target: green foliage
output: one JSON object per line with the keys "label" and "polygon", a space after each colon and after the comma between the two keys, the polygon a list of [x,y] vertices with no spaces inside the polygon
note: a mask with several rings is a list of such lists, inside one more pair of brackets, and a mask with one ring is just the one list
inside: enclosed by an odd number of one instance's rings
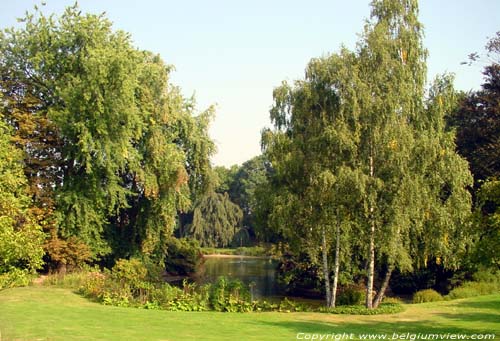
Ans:
{"label": "green foliage", "polygon": [[251,247],[240,247],[236,248],[234,255],[253,256],[269,256],[269,250],[262,246],[255,246]]}
{"label": "green foliage", "polygon": [[[64,275],[59,274],[50,276],[44,281],[44,285],[54,285],[66,288],[76,289],[86,297],[106,305],[125,307],[134,307],[146,309],[176,311],[203,311],[236,312],[263,312],[267,311],[288,312],[296,312],[317,311],[312,306],[285,298],[279,302],[259,301],[251,301],[248,287],[239,281],[220,277],[215,283],[201,286],[183,281],[182,287],[173,286],[166,283],[144,281],[147,271],[139,269],[141,264],[136,260],[120,260],[111,272],[100,272],[95,270],[82,271]],[[345,309],[333,310],[328,312],[343,314],[369,314],[361,307],[350,306]],[[401,311],[399,304],[385,304],[380,308],[373,313],[393,313]],[[325,312],[324,308],[318,311]]]}
{"label": "green foliage", "polygon": [[242,227],[236,230],[231,243],[232,246],[240,247],[243,247],[243,245],[248,245],[251,243],[251,239],[249,229],[245,227]]}
{"label": "green foliage", "polygon": [[280,260],[277,271],[277,282],[285,291],[288,294],[296,296],[317,296],[323,288],[323,284],[320,277],[320,270],[317,264],[313,263],[310,258],[306,253],[302,253],[297,256],[287,253]]}
{"label": "green foliage", "polygon": [[[141,253],[161,264],[166,252],[166,242],[175,227],[177,211],[188,209],[191,201],[206,191],[206,179],[210,171],[209,156],[214,152],[214,145],[208,135],[208,125],[214,112],[211,108],[195,117],[195,100],[182,98],[181,90],[169,83],[170,68],[157,55],[135,49],[127,32],[113,31],[111,22],[102,15],[82,14],[76,5],[68,8],[60,17],[48,17],[38,10],[22,19],[23,26],[5,30],[0,34],[0,70],[3,75],[0,86],[5,97],[5,120],[14,126],[24,128],[16,131],[16,141],[25,148],[30,183],[38,208],[47,207],[47,212],[40,215],[47,221],[54,217],[47,227],[55,237],[64,240],[74,237],[87,245],[93,258],[111,254],[111,260]],[[39,195],[35,188],[49,188]],[[43,182],[37,183],[39,173]]]}
{"label": "green foliage", "polygon": [[449,299],[456,299],[472,297],[497,293],[500,292],[500,284],[493,282],[465,282],[460,286],[451,290],[449,294],[446,297]]}
{"label": "green foliage", "polygon": [[493,268],[481,268],[480,270],[473,274],[473,281],[467,281],[463,283],[459,286],[455,288],[450,291],[446,298],[450,299],[454,299],[471,297],[496,293],[500,292],[500,270]]}
{"label": "green foliage", "polygon": [[138,259],[132,259],[128,260],[124,259],[119,259],[116,263],[111,272],[111,278],[125,285],[129,285],[132,289],[136,289],[142,287],[144,282],[147,280],[148,273],[146,268],[142,262]]}
{"label": "green foliage", "polygon": [[190,230],[192,237],[199,241],[201,246],[216,247],[224,247],[230,245],[233,239],[236,230],[240,224],[243,215],[241,209],[235,204],[231,202],[227,193],[223,194],[214,192],[210,192],[202,198],[200,202],[195,206],[192,224],[191,223]]}
{"label": "green foliage", "polygon": [[230,248],[215,248],[205,247],[201,249],[204,255],[209,255],[213,254],[232,255],[253,256],[266,257],[270,257],[274,256],[271,248],[265,246],[261,246],[257,245],[257,246],[248,247],[242,246],[244,247]]}
{"label": "green foliage", "polygon": [[239,171],[239,167],[236,165],[234,165],[229,168],[222,166],[216,166],[213,170],[216,177],[215,192],[222,194],[226,193],[230,193],[232,187],[236,177]]}
{"label": "green foliage", "polygon": [[240,166],[233,165],[229,168],[219,166],[214,168],[215,178],[215,192],[222,194],[227,193],[231,201],[240,207],[243,213],[242,223],[243,227],[236,232],[235,239],[232,244],[235,246],[246,246],[250,244],[251,240],[255,238],[259,241],[267,241],[273,236],[267,228],[268,202],[267,194],[262,193],[266,190],[269,176],[272,171],[271,166],[264,155],[259,155],[247,161]]}
{"label": "green foliage", "polygon": [[230,280],[224,277],[219,277],[215,283],[213,283],[210,289],[210,294],[209,299],[211,307],[216,311],[241,312],[252,311],[252,306],[250,300],[250,294],[247,287],[239,280]]}
{"label": "green foliage", "polygon": [[475,264],[482,264],[488,267],[495,266],[500,266],[500,180],[491,180],[483,183],[476,193],[477,198],[476,203],[476,207],[473,218],[473,235],[475,239],[474,248],[473,252],[471,256],[472,260]]}
{"label": "green foliage", "polygon": [[[274,104],[270,114],[275,129],[264,131],[262,138],[265,153],[272,165],[274,173],[270,183],[274,191],[269,218],[271,227],[283,235],[292,246],[309,252],[313,261],[323,263],[325,286],[332,270],[328,265],[328,257],[318,257],[319,252],[333,253],[342,270],[352,276],[362,264],[367,264],[367,296],[371,298],[375,274],[375,264],[379,262],[391,271],[394,267],[403,271],[425,266],[428,258],[439,257],[446,267],[456,267],[460,257],[466,250],[466,239],[463,232],[470,212],[470,195],[466,189],[472,182],[467,162],[455,152],[454,134],[446,128],[445,119],[455,108],[457,99],[450,76],[438,77],[431,86],[427,98],[425,89],[427,52],[422,45],[423,29],[418,20],[418,1],[378,0],[372,2],[371,19],[367,23],[355,52],[343,48],[339,53],[311,60],[307,66],[304,79],[289,84],[285,82],[273,91]],[[351,255],[353,251],[364,253],[364,260]],[[334,241],[340,239],[341,248],[334,248]]]}
{"label": "green foliage", "polygon": [[473,280],[477,282],[493,283],[497,283],[500,287],[500,269],[496,268],[480,268],[478,271],[473,274]]}
{"label": "green foliage", "polygon": [[55,235],[53,235],[45,242],[45,248],[47,251],[47,255],[49,258],[48,262],[50,270],[56,270],[62,272],[66,272],[66,270],[73,271],[76,269],[81,269],[88,262],[92,259],[92,254],[88,245],[81,241],[76,237],[72,236],[66,239],[59,238]]}
{"label": "green foliage", "polygon": [[96,268],[93,269],[89,268],[84,268],[76,271],[64,273],[60,272],[48,275],[48,276],[43,278],[42,284],[46,286],[54,286],[63,288],[74,289],[76,290],[79,289],[86,284],[90,277],[94,276],[100,270]]}
{"label": "green foliage", "polygon": [[384,297],[383,302],[389,304],[404,304],[404,302],[401,298],[397,297]]}
{"label": "green foliage", "polygon": [[362,304],[365,300],[365,293],[363,289],[358,287],[350,286],[347,287],[342,289],[339,293],[337,299],[337,305],[341,306],[346,305],[352,306],[353,305],[358,305]]}
{"label": "green foliage", "polygon": [[[500,148],[500,142],[498,138],[500,131],[500,109],[499,105],[500,89],[500,67],[499,60],[490,65],[486,66],[483,73],[485,80],[481,90],[468,93],[460,102],[459,106],[449,118],[449,122],[457,131],[457,146],[458,152],[468,160],[473,174],[476,181],[476,187],[479,185],[481,180],[485,180],[489,178],[500,178],[500,155],[498,151]],[[497,45],[499,43],[497,35]]]}
{"label": "green foliage", "polygon": [[33,276],[33,274],[24,269],[13,268],[9,271],[4,273],[0,273],[0,290],[8,288],[18,287],[22,286],[26,286],[30,284]]}
{"label": "green foliage", "polygon": [[264,155],[259,155],[247,161],[241,165],[234,177],[234,181],[231,185],[229,193],[231,200],[239,206],[243,212],[243,226],[250,230],[254,234],[262,238],[264,230],[257,225],[256,216],[258,207],[263,204],[259,202],[258,191],[263,187],[267,185],[268,177],[271,171],[270,164]]}
{"label": "green foliage", "polygon": [[433,302],[442,301],[443,297],[439,293],[432,289],[426,289],[416,292],[413,296],[413,300],[412,298],[413,303],[418,303]]}
{"label": "green foliage", "polygon": [[457,135],[456,139],[458,152],[468,160],[475,181],[473,190],[476,201],[471,233],[474,240],[473,250],[469,260],[474,264],[481,264],[487,266],[500,266],[500,223],[500,186],[499,182],[500,176],[500,115],[500,31],[488,41],[485,47],[487,51],[489,64],[484,69],[483,73],[485,81],[480,90],[467,93],[461,99],[458,107],[448,118],[448,122],[452,128],[456,129]]}
{"label": "green foliage", "polygon": [[7,283],[25,283],[21,280],[23,272],[32,273],[42,266],[43,244],[45,237],[30,209],[30,199],[27,193],[27,184],[22,167],[22,153],[11,142],[10,130],[0,119],[0,276],[6,274],[3,278],[4,285],[11,285]]}
{"label": "green foliage", "polygon": [[375,309],[369,309],[365,307],[360,305],[350,306],[343,306],[332,308],[326,308],[324,307],[320,308],[320,312],[335,314],[361,315],[368,315],[391,314],[396,314],[404,311],[406,309],[403,305],[396,303],[384,303]]}
{"label": "green foliage", "polygon": [[186,275],[194,273],[202,261],[202,252],[199,243],[195,239],[181,238],[182,239],[172,238],[167,242],[167,255],[165,261],[165,270],[171,274]]}

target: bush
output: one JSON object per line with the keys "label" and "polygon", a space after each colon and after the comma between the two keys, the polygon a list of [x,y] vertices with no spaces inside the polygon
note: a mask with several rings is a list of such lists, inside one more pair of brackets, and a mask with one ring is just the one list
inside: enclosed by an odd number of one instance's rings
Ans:
{"label": "bush", "polygon": [[[185,280],[182,288],[175,287],[165,283],[144,282],[144,270],[139,270],[140,264],[137,260],[120,260],[112,271],[77,273],[63,277],[53,277],[58,279],[56,283],[64,285],[81,283],[79,291],[82,295],[106,305],[126,307],[135,307],[147,309],[160,309],[172,311],[207,311],[211,310],[223,312],[277,311],[282,312],[294,312],[317,311],[341,314],[361,314],[365,315],[397,313],[403,310],[402,304],[382,304],[378,309],[372,310],[367,309],[362,306],[345,306],[332,309],[321,308],[316,310],[310,306],[285,299],[278,303],[274,303],[266,301],[257,301],[251,302],[248,288],[242,282],[221,277],[213,285],[198,286]],[[140,291],[134,290],[139,287]]]}
{"label": "bush", "polygon": [[450,293],[445,297],[448,299],[456,299],[472,297],[482,295],[486,295],[500,292],[500,271],[497,269],[485,269],[483,268],[473,274],[472,279],[473,277],[474,281],[464,282],[459,286],[450,291]]}
{"label": "bush", "polygon": [[388,304],[403,304],[404,302],[401,298],[397,297],[384,297],[383,299],[383,303]]}
{"label": "bush", "polygon": [[250,301],[250,295],[247,287],[239,280],[229,280],[226,278],[221,276],[210,288],[209,299],[210,304],[213,310],[218,311],[237,312],[252,311],[252,305]]}
{"label": "bush", "polygon": [[340,306],[349,305],[358,305],[363,303],[365,299],[366,296],[364,290],[360,288],[351,286],[345,288],[341,291],[339,293],[336,300],[336,304]]}
{"label": "bush", "polygon": [[453,299],[458,299],[491,294],[500,292],[500,287],[498,283],[492,282],[466,282],[459,287],[452,289],[446,298]]}
{"label": "bush", "polygon": [[26,270],[21,270],[17,268],[12,268],[10,271],[2,274],[0,274],[0,290],[3,289],[16,287],[25,286],[29,285],[32,279],[32,275]]}
{"label": "bush", "polygon": [[432,289],[427,289],[416,292],[413,297],[413,303],[420,303],[431,302],[442,301],[443,299],[442,295]]}
{"label": "bush", "polygon": [[165,259],[165,268],[168,273],[179,275],[188,275],[195,272],[202,261],[202,252],[198,240],[183,238],[179,239],[175,238],[171,238],[167,244],[167,256]]}
{"label": "bush", "polygon": [[321,269],[311,261],[310,256],[305,253],[298,255],[293,255],[288,253],[283,255],[278,265],[277,274],[277,283],[284,289],[286,293],[293,296],[297,296],[318,298],[323,296],[324,289],[324,285],[321,279]]}
{"label": "bush", "polygon": [[500,288],[500,270],[496,269],[481,269],[474,273],[472,277],[475,282],[496,283]]}
{"label": "bush", "polygon": [[[177,288],[176,295],[162,305],[162,309],[173,311],[205,311],[210,310],[209,301],[209,291],[210,285],[206,285],[198,287],[193,283],[188,283],[187,280],[184,280],[182,289]],[[168,284],[164,284],[164,286],[169,286]],[[173,287],[170,287],[170,291]]]}
{"label": "bush", "polygon": [[[69,273],[58,273],[47,276],[42,283],[45,285],[52,285],[65,288],[74,289],[78,289],[83,286],[91,275],[92,271],[90,270],[83,270]],[[99,272],[99,270],[95,268],[94,272]]]}
{"label": "bush", "polygon": [[369,309],[364,306],[359,305],[353,306],[344,306],[333,308],[327,308],[323,307],[318,310],[321,312],[336,314],[363,315],[393,314],[404,311],[404,306],[400,304],[394,303],[382,303],[378,308],[374,309]]}
{"label": "bush", "polygon": [[85,277],[83,282],[78,290],[78,292],[88,298],[98,301],[102,301],[108,289],[106,286],[106,282],[109,280],[106,275],[100,272],[89,272]]}
{"label": "bush", "polygon": [[253,256],[266,256],[267,252],[265,248],[261,246],[256,246],[252,247],[240,247],[236,248],[235,253],[236,255]]}

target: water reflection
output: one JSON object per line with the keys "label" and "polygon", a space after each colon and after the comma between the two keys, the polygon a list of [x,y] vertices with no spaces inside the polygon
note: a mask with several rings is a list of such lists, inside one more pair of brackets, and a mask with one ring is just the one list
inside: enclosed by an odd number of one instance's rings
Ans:
{"label": "water reflection", "polygon": [[198,281],[201,284],[214,282],[218,277],[223,276],[234,279],[238,279],[247,285],[251,286],[254,299],[259,299],[265,297],[279,296],[280,293],[276,284],[276,272],[277,262],[271,259],[257,258],[247,258],[234,256],[236,257],[207,257],[200,270]]}

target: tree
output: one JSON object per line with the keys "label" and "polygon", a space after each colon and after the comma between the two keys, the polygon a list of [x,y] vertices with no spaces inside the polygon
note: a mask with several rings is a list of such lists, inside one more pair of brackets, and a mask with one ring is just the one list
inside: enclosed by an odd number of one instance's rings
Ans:
{"label": "tree", "polygon": [[[485,67],[483,73],[485,80],[481,90],[469,93],[462,99],[458,108],[449,118],[448,123],[457,130],[457,151],[468,160],[475,180],[476,190],[480,187],[482,182],[488,179],[500,179],[500,173],[500,84],[500,31],[495,36],[490,39],[486,45],[487,57],[492,63]],[[473,62],[479,59],[479,54],[473,53],[470,57]]]}
{"label": "tree", "polygon": [[[372,14],[355,52],[344,49],[340,53],[317,61],[318,68],[311,62],[304,82],[298,82],[292,91],[286,84],[274,91],[275,105],[270,114],[277,131],[264,134],[264,143],[269,150],[273,167],[281,178],[282,189],[275,202],[271,219],[278,217],[277,224],[288,227],[293,222],[302,240],[311,232],[319,230],[321,238],[305,238],[314,242],[321,240],[323,250],[328,249],[328,235],[333,234],[333,240],[347,231],[328,230],[325,221],[332,221],[342,227],[347,223],[360,229],[348,239],[350,246],[358,245],[366,253],[366,307],[375,308],[382,300],[394,267],[406,272],[416,266],[424,266],[428,258],[435,257],[452,266],[456,254],[464,245],[463,224],[470,209],[470,197],[466,189],[470,182],[470,174],[466,162],[455,153],[454,133],[445,129],[444,117],[452,111],[456,100],[450,76],[437,79],[425,99],[426,50],[422,47],[422,29],[418,19],[418,6],[416,0],[374,0],[372,4]],[[375,268],[386,269],[378,294],[374,298]],[[328,257],[323,254],[323,263],[327,264]],[[350,199],[349,193],[357,193]],[[335,247],[335,259],[339,248]]]}
{"label": "tree", "polygon": [[229,168],[222,166],[218,166],[214,167],[214,172],[217,178],[217,184],[215,187],[216,192],[223,194],[224,193],[230,193],[234,182],[235,182],[235,177],[241,167],[234,165]]}
{"label": "tree", "polygon": [[270,172],[270,166],[264,155],[259,155],[243,163],[234,176],[234,180],[231,184],[229,191],[230,199],[242,209],[243,213],[243,225],[254,235],[257,228],[254,216],[258,204],[256,195],[256,191],[267,182],[267,178]]}
{"label": "tree", "polygon": [[475,264],[481,264],[487,267],[499,268],[500,264],[500,181],[496,180],[487,180],[477,192],[477,206],[474,213],[474,219],[473,226],[475,229],[475,240],[472,258]]}
{"label": "tree", "polygon": [[200,242],[201,246],[214,247],[225,247],[231,244],[232,240],[240,225],[243,214],[240,208],[235,204],[231,202],[227,193],[223,194],[212,192],[207,193],[194,208],[193,220],[190,227],[190,232],[193,237]]}
{"label": "tree", "polygon": [[[340,105],[341,100],[336,88],[343,77],[349,77],[349,61],[354,55],[343,49],[341,54],[322,59],[313,59],[307,67],[305,80],[296,82],[294,88],[285,83],[274,91],[275,104],[271,111],[271,118],[275,125],[276,131],[266,131],[263,136],[266,155],[272,164],[274,172],[270,181],[276,193],[273,199],[271,216],[271,224],[299,249],[305,250],[312,260],[322,265],[327,307],[334,307],[340,271],[341,258],[345,262],[349,257],[349,251],[352,245],[349,235],[351,228],[356,225],[354,219],[348,219],[348,209],[356,206],[356,194],[360,190],[357,182],[352,182],[350,162],[353,158],[355,137],[350,134],[354,121]],[[330,260],[333,249],[333,282],[331,286],[330,276],[332,269]],[[317,245],[321,245],[319,255]]]}
{"label": "tree", "polygon": [[[498,188],[498,181],[500,177],[500,59],[500,31],[495,36],[489,40],[486,46],[487,56],[492,63],[485,67],[483,73],[485,81],[480,90],[471,92],[465,95],[458,107],[448,119],[448,123],[457,130],[457,151],[469,161],[471,171],[474,175],[475,185],[473,191],[475,198],[475,208],[472,235],[475,242],[470,256],[474,264],[480,264],[488,266],[498,266],[499,262],[498,253],[500,252],[498,240],[499,236],[498,215],[498,209],[500,205],[500,192]],[[471,60],[477,60],[480,56],[476,53],[471,55]]]}
{"label": "tree", "polygon": [[206,192],[206,178],[210,170],[209,157],[214,150],[213,142],[208,138],[208,125],[214,112],[211,108],[195,117],[195,100],[183,98],[178,88],[170,84],[168,77],[171,70],[158,56],[146,51],[139,51],[132,46],[129,35],[121,31],[113,31],[111,22],[102,15],[82,15],[76,5],[67,9],[60,17],[45,16],[40,12],[26,15],[23,28],[5,30],[0,36],[0,66],[2,77],[0,88],[9,104],[5,120],[15,128],[16,138],[25,149],[27,165],[35,165],[34,171],[26,170],[32,188],[42,189],[45,197],[51,197],[50,205],[42,202],[40,206],[53,210],[55,237],[69,241],[72,236],[89,246],[94,258],[106,256],[130,256],[137,253],[162,261],[166,251],[166,243],[175,225],[178,211],[187,210],[192,199]]}
{"label": "tree", "polygon": [[485,83],[482,86],[481,90],[469,93],[461,102],[459,107],[450,118],[450,124],[457,128],[457,148],[459,153],[469,161],[471,171],[474,176],[477,188],[479,182],[487,179],[491,177],[500,178],[500,64],[495,63],[484,68]]}
{"label": "tree", "polygon": [[30,200],[27,189],[27,182],[22,170],[22,152],[12,144],[10,129],[0,120],[0,276],[16,270],[31,273],[40,268],[42,263],[44,235],[30,210]]}

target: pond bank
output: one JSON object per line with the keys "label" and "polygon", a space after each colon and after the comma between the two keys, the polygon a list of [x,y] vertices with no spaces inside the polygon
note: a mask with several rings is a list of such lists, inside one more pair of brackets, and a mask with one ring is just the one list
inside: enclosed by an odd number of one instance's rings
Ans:
{"label": "pond bank", "polygon": [[236,258],[255,259],[273,259],[273,257],[269,256],[256,256],[246,255],[228,254],[203,254],[202,257],[205,258]]}

